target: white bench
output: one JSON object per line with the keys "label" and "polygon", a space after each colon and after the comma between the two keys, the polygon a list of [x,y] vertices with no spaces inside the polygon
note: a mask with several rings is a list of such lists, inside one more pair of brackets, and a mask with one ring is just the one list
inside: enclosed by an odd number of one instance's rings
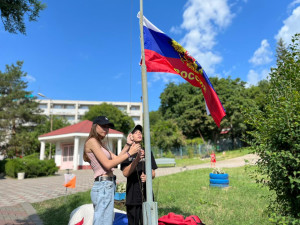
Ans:
{"label": "white bench", "polygon": [[158,158],[156,159],[155,160],[157,165],[166,165],[173,164],[175,168],[176,164],[175,159],[173,158]]}

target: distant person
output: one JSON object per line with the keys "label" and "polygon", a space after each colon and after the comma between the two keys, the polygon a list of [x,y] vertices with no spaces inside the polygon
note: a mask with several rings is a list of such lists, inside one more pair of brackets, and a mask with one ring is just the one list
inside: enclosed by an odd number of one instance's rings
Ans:
{"label": "distant person", "polygon": [[[140,150],[138,154],[134,155],[126,160],[121,164],[121,169],[123,172],[123,176],[127,177],[126,196],[126,208],[128,220],[128,225],[143,225],[143,218],[142,205],[145,200],[146,202],[146,176],[144,156],[145,154],[144,150]],[[141,144],[143,139],[142,132],[142,125],[136,125],[130,133],[128,138],[132,140],[132,145],[137,144]],[[157,166],[153,155],[151,151],[152,176],[152,180],[155,176],[155,170]]]}
{"label": "distant person", "polygon": [[216,161],[216,156],[214,151],[213,150],[210,156],[211,160],[211,167],[215,167]]}
{"label": "distant person", "polygon": [[119,156],[117,156],[109,150],[103,140],[109,132],[109,128],[114,128],[114,124],[109,121],[107,117],[103,116],[98,116],[94,121],[89,135],[85,143],[84,148],[84,153],[83,157],[85,161],[89,162],[94,172],[94,177],[95,181],[91,190],[91,198],[94,208],[94,214],[93,225],[112,225],[114,218],[114,204],[115,182],[115,177],[113,174],[113,168],[122,162],[138,152],[141,148],[139,144],[125,145],[121,152]]}

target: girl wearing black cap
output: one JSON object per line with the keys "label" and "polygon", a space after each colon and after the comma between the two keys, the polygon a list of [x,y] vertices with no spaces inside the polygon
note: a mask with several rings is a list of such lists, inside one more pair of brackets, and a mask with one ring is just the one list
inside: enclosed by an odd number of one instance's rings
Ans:
{"label": "girl wearing black cap", "polygon": [[129,137],[128,142],[122,150],[119,156],[117,156],[111,152],[103,142],[103,140],[109,132],[109,128],[113,128],[114,127],[113,123],[109,122],[108,118],[103,116],[99,116],[94,120],[89,136],[86,141],[84,147],[84,160],[89,162],[94,172],[95,181],[91,191],[91,199],[93,203],[94,207],[94,216],[93,225],[112,225],[114,217],[114,201],[115,181],[115,177],[113,174],[113,168],[136,153],[140,150],[140,145],[132,143]]}
{"label": "girl wearing black cap", "polygon": [[[142,205],[146,198],[146,187],[145,162],[140,159],[144,158],[144,150],[141,150],[139,154],[136,154],[124,161],[121,165],[121,169],[123,172],[123,176],[127,177],[126,196],[126,208],[128,220],[128,225],[143,225],[143,220]],[[134,144],[140,144],[143,138],[142,133],[142,125],[138,125],[130,132],[129,136]],[[152,178],[152,180],[155,176],[155,170],[157,166],[153,155],[151,151]]]}

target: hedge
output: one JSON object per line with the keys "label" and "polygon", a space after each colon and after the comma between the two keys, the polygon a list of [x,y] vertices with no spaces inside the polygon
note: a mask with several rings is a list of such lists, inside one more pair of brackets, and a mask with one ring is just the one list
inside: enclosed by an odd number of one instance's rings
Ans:
{"label": "hedge", "polygon": [[38,158],[34,157],[26,157],[22,158],[8,159],[6,164],[5,165],[5,171],[6,175],[11,177],[16,178],[18,172],[25,172],[25,177],[30,178],[32,177],[47,176],[55,174],[58,170],[58,168],[55,163],[53,159],[47,160],[39,160]]}

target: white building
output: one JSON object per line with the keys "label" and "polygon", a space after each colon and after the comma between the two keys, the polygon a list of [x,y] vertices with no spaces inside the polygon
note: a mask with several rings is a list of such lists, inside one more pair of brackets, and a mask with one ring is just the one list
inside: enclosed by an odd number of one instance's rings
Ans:
{"label": "white building", "polygon": [[[50,143],[55,144],[56,148],[54,159],[56,164],[60,170],[71,169],[75,170],[80,169],[92,169],[89,163],[84,161],[83,158],[84,145],[92,126],[92,122],[88,120],[85,120],[78,123],[62,128],[53,131],[42,135],[37,138],[41,142],[40,153],[40,160],[43,160],[45,157],[45,147],[46,143]],[[119,131],[110,128],[106,139],[107,145],[114,154],[119,155],[121,151],[124,144],[122,140],[126,141],[123,133]],[[120,168],[120,165],[117,167]]]}
{"label": "white building", "polygon": [[43,112],[41,113],[48,116],[53,115],[58,116],[67,119],[71,124],[78,123],[81,119],[84,114],[89,110],[89,106],[99,105],[103,103],[111,104],[115,106],[122,111],[127,113],[133,120],[135,124],[143,124],[142,102],[115,102],[93,101],[83,101],[61,100],[44,99],[42,100],[37,100],[39,103],[39,107]]}

